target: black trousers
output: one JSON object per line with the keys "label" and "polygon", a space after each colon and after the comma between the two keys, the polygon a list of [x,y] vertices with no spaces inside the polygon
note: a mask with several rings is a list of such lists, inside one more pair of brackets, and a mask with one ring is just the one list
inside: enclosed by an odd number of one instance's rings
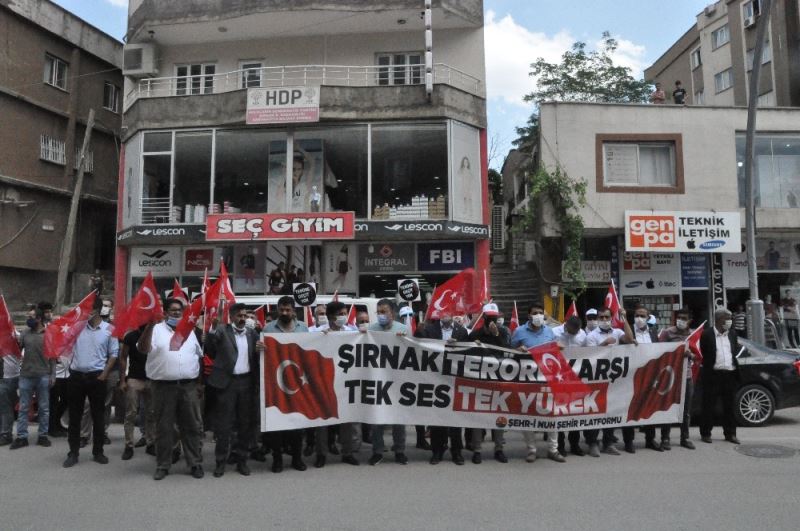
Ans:
{"label": "black trousers", "polygon": [[447,447],[448,437],[450,441],[450,449],[451,453],[462,451],[463,447],[462,432],[462,428],[452,427],[430,426],[430,433],[431,445],[434,455],[442,455]]}
{"label": "black trousers", "polygon": [[579,447],[580,431],[571,431],[566,433],[564,432],[559,432],[558,437],[558,447],[561,449],[565,448],[565,441],[568,440],[571,448]]}
{"label": "black trousers", "polygon": [[701,379],[703,392],[702,403],[703,408],[700,425],[700,434],[704,437],[710,437],[713,429],[717,398],[721,398],[723,411],[722,424],[724,437],[732,437],[736,435],[736,423],[734,415],[734,400],[737,384],[737,376],[736,371],[711,370],[702,373]]}
{"label": "black trousers", "polygon": [[104,436],[106,383],[98,378],[102,371],[84,373],[72,371],[67,383],[67,400],[69,416],[68,441],[71,454],[78,455],[80,447],[80,432],[85,402],[88,397],[93,428],[93,455],[102,454]]}
{"label": "black trousers", "polygon": [[49,428],[49,433],[52,434],[55,432],[63,432],[63,427],[61,423],[61,418],[68,407],[67,392],[68,378],[56,378],[54,386],[50,390],[49,401],[50,405]]}
{"label": "black trousers", "polygon": [[151,388],[156,427],[156,454],[157,468],[168,470],[172,463],[172,453],[175,445],[176,425],[178,430],[188,467],[193,467],[202,464],[202,442],[203,434],[201,402],[198,392],[198,384],[196,380],[167,381],[151,380]]}
{"label": "black trousers", "polygon": [[299,459],[301,456],[303,429],[298,429],[294,430],[288,430],[268,432],[266,438],[274,458],[279,458],[283,456],[284,449],[288,449],[289,455],[294,459]]}
{"label": "black trousers", "polygon": [[[215,454],[216,461],[226,461],[230,452],[236,455],[240,461],[246,461],[253,429],[252,412],[253,396],[254,392],[251,374],[240,376],[234,376],[227,388],[223,389],[216,389],[215,418],[214,425],[216,441]],[[232,444],[232,435],[235,427],[236,437]]]}

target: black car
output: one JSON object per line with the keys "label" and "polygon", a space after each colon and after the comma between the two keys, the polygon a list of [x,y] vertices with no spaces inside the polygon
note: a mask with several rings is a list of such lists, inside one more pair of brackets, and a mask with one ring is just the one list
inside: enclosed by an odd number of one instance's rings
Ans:
{"label": "black car", "polygon": [[[739,367],[739,381],[735,399],[734,412],[738,425],[746,427],[756,427],[766,425],[772,418],[776,410],[800,406],[800,355],[792,352],[777,350],[739,338],[740,347],[744,347],[738,357]],[[693,401],[693,417],[699,420],[702,409],[702,385],[697,383]],[[717,411],[721,414],[721,405],[717,404]]]}

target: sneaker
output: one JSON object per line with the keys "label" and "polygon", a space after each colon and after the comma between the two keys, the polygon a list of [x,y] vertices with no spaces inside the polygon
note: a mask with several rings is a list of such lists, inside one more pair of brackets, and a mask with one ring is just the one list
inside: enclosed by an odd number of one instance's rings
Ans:
{"label": "sneaker", "polygon": [[342,462],[353,466],[359,466],[360,462],[352,455],[345,455],[347,456],[342,456]]}
{"label": "sneaker", "polygon": [[241,460],[236,464],[236,469],[239,474],[243,476],[249,476],[251,475],[251,471],[248,466],[246,462],[247,461]]}
{"label": "sneaker", "polygon": [[508,459],[505,454],[503,450],[497,450],[494,452],[494,456],[495,460],[501,463],[507,463]]}
{"label": "sneaker", "polygon": [[157,468],[154,474],[153,479],[157,481],[159,480],[163,480],[168,474],[168,470],[166,469],[161,468]]}
{"label": "sneaker", "polygon": [[196,479],[200,479],[204,477],[204,471],[201,465],[196,465],[192,467],[191,472],[192,477]]}
{"label": "sneaker", "polygon": [[464,465],[465,461],[461,452],[457,451],[455,452],[451,452],[452,457],[452,461],[457,465],[460,465],[458,466]]}
{"label": "sneaker", "polygon": [[634,442],[627,442],[625,443],[624,444],[624,448],[627,453],[633,454],[635,453],[635,449],[633,443]]}
{"label": "sneaker", "polygon": [[374,466],[380,463],[383,459],[383,458],[382,454],[377,453],[373,453],[373,454],[368,461],[369,465]]}
{"label": "sneaker", "polygon": [[134,444],[134,448],[138,448],[147,446],[147,442],[145,438],[143,437],[142,437]]}
{"label": "sneaker", "polygon": [[130,446],[126,446],[121,457],[122,460],[129,460],[133,457],[134,453],[134,449]]}
{"label": "sneaker", "polygon": [[[396,453],[395,454],[395,462],[402,465],[407,465],[408,463],[408,459],[406,455],[402,452],[398,452]],[[463,457],[462,460],[463,462]]]}
{"label": "sneaker", "polygon": [[597,444],[590,444],[588,450],[588,455],[592,457],[600,457],[599,445]]}
{"label": "sneaker", "polygon": [[565,457],[560,454],[560,453],[556,451],[557,452],[548,452],[548,459],[552,460],[559,463],[565,463],[566,461]]}
{"label": "sneaker", "polygon": [[535,462],[537,458],[537,456],[536,452],[528,452],[527,456],[526,457],[526,462],[531,463]]}
{"label": "sneaker", "polygon": [[691,441],[687,439],[682,439],[680,442],[680,446],[687,449],[694,450],[695,450],[695,446],[692,441]]}
{"label": "sneaker", "polygon": [[39,446],[46,447],[50,447],[53,445],[52,444],[47,435],[40,435],[37,440],[37,445]]}
{"label": "sneaker", "polygon": [[621,455],[619,451],[614,444],[603,445],[602,453],[609,455],[613,455],[617,456]]}
{"label": "sneaker", "polygon": [[669,439],[662,439],[660,445],[663,451],[670,451],[671,449],[671,443]]}
{"label": "sneaker", "polygon": [[474,452],[472,458],[472,462],[475,464],[481,464],[482,462],[482,457],[480,452]]}
{"label": "sneaker", "polygon": [[[653,450],[659,452],[663,452],[663,450],[660,445],[659,443],[658,443],[654,440],[648,440],[647,442],[646,440],[645,448]],[[627,450],[627,445],[626,447],[626,452]]]}
{"label": "sneaker", "polygon": [[325,466],[326,462],[326,456],[323,454],[317,454],[314,464],[315,469],[316,468],[322,468]]}
{"label": "sneaker", "polygon": [[29,443],[27,438],[20,438],[18,437],[11,443],[9,447],[11,451],[12,450],[17,449],[22,447],[26,447],[30,444]]}
{"label": "sneaker", "polygon": [[108,458],[102,453],[98,453],[93,455],[93,460],[98,463],[101,464],[108,464],[109,462]]}
{"label": "sneaker", "polygon": [[78,461],[78,456],[77,454],[69,453],[63,464],[62,463],[63,468],[69,468],[74,466]]}

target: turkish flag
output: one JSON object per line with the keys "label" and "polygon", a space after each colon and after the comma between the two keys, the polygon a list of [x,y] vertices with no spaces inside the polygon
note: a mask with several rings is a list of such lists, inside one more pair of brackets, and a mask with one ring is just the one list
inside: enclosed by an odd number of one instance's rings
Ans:
{"label": "turkish flag", "polygon": [[546,379],[554,394],[564,393],[574,395],[578,393],[590,393],[590,388],[575,373],[569,363],[563,355],[557,342],[550,342],[527,349],[538,366],[539,371]]}
{"label": "turkish flag", "polygon": [[178,300],[182,302],[184,309],[189,305],[189,302],[185,292],[181,287],[177,279],[174,279],[174,284],[173,289],[171,293],[171,297]]}
{"label": "turkish flag", "polygon": [[86,326],[95,303],[97,292],[93,291],[75,307],[60,317],[52,321],[45,330],[44,345],[44,354],[46,358],[51,359],[70,355],[78,336]]}
{"label": "turkish flag", "polygon": [[155,286],[152,274],[148,273],[141,287],[128,306],[118,316],[115,323],[114,337],[121,338],[129,331],[138,328],[143,325],[160,321],[164,316],[162,303]]}
{"label": "turkish flag", "polygon": [[415,336],[417,328],[416,320],[414,316],[415,315],[409,315],[406,317],[406,321],[405,323],[409,330],[411,336]]}
{"label": "turkish flag", "polygon": [[20,347],[17,338],[16,330],[3,296],[0,294],[0,358],[7,355],[13,355],[17,357],[21,357]]}
{"label": "turkish flag", "polygon": [[435,288],[425,316],[426,321],[432,319],[434,312],[439,315],[443,312],[447,312],[454,316],[467,313],[477,313],[481,311],[485,294],[484,290],[488,288],[473,268],[468,268],[454,276],[441,285]]}
{"label": "turkish flag", "polygon": [[352,303],[351,306],[349,310],[347,321],[347,325],[349,326],[356,327],[357,325],[357,318],[356,320],[357,312],[355,307]]}
{"label": "turkish flag", "polygon": [[202,312],[202,308],[203,302],[202,297],[197,297],[184,312],[182,317],[176,326],[173,335],[170,340],[170,351],[175,351],[179,350],[189,336],[193,332]]}
{"label": "turkish flag", "polygon": [[254,311],[256,321],[257,321],[259,328],[263,329],[266,325],[266,315],[269,311],[269,305],[263,305],[259,307]]}
{"label": "turkish flag", "polygon": [[627,421],[648,419],[655,413],[659,411],[667,411],[672,405],[681,403],[685,346],[681,344],[676,350],[664,353],[658,358],[649,361],[643,366],[637,369],[634,375],[634,389],[627,417]]}
{"label": "turkish flag", "polygon": [[315,350],[306,350],[294,343],[284,344],[268,336],[264,338],[266,348],[264,354],[264,377],[265,407],[275,407],[283,413],[299,413],[310,419],[338,418],[338,401],[334,387],[335,369],[334,360],[326,357]]}
{"label": "turkish flag", "polygon": [[229,316],[226,309],[230,305],[236,302],[235,294],[232,289],[224,262],[220,262],[220,276],[214,284],[205,291],[204,304],[205,314],[204,329],[205,333],[209,330],[213,319],[219,319],[220,323],[227,324],[229,321]]}
{"label": "turkish flag", "polygon": [[621,307],[613,279],[612,279],[606,296],[604,305],[611,311],[612,327],[615,328],[624,329],[624,322],[619,318],[619,314]]}
{"label": "turkish flag", "polygon": [[516,300],[514,301],[512,313],[508,328],[513,335],[515,330],[519,327],[519,319]]}
{"label": "turkish flag", "polygon": [[573,300],[566,313],[564,319],[565,321],[569,319],[569,318],[573,316],[577,316],[578,314],[576,303],[574,300]]}
{"label": "turkish flag", "polygon": [[691,333],[686,340],[688,347],[694,356],[691,368],[692,374],[692,379],[696,382],[699,376],[699,372],[703,362],[703,357],[699,343],[706,321],[705,321]]}
{"label": "turkish flag", "polygon": [[306,325],[309,327],[315,326],[315,322],[314,315],[312,311],[310,306],[308,306],[304,307]]}

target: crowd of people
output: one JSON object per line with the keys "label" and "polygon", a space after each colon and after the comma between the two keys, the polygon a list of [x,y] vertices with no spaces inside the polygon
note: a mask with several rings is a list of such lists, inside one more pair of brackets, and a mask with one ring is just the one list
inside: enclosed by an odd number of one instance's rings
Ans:
{"label": "crowd of people", "polygon": [[[81,449],[91,444],[92,460],[105,465],[111,404],[116,388],[124,395],[124,445],[120,458],[130,460],[138,447],[155,458],[154,480],[163,480],[183,455],[192,477],[204,477],[202,449],[206,431],[214,433],[214,477],[221,477],[231,465],[240,475],[250,476],[249,460],[265,462],[271,453],[271,472],[280,473],[287,453],[293,470],[306,471],[305,457],[314,456],[313,466],[323,468],[331,455],[338,455],[343,463],[358,466],[360,449],[370,446],[369,466],[384,461],[384,432],[390,428],[395,463],[406,464],[406,427],[344,423],[337,426],[261,433],[258,404],[259,358],[264,348],[259,323],[244,304],[230,304],[228,325],[214,321],[206,334],[198,327],[176,351],[169,344],[185,309],[182,300],[168,298],[164,304],[165,320],[128,332],[120,342],[113,335],[111,301],[99,299],[68,357],[52,359],[45,355],[44,334],[53,319],[52,304],[40,303],[27,318],[27,329],[18,336],[23,356],[4,355],[0,364],[0,444],[16,450],[29,445],[28,418],[38,419],[37,446],[51,447],[50,437],[66,437],[70,449],[63,465],[66,469],[78,465]],[[608,308],[592,309],[555,327],[539,303],[529,306],[527,318],[512,334],[496,304],[489,302],[481,308],[482,327],[445,312],[417,326],[415,336],[446,341],[465,341],[523,350],[556,340],[563,347],[601,346],[685,341],[691,333],[692,314],[686,309],[677,311],[675,325],[658,332],[650,325],[648,308],[636,307],[631,325],[624,309],[614,316]],[[715,313],[713,325],[704,330],[700,340],[703,356],[700,378],[703,388],[703,417],[700,423],[701,441],[711,443],[714,402],[721,395],[724,406],[723,429],[725,440],[737,444],[732,395],[737,371],[737,341],[731,313],[722,308]],[[409,328],[398,319],[398,309],[393,300],[383,299],[377,303],[376,322],[370,322],[368,311],[357,312],[355,325],[348,323],[349,308],[337,301],[315,307],[313,326],[309,327],[297,318],[293,297],[284,295],[268,318],[262,332],[277,333],[365,331],[410,334]],[[416,426],[416,447],[431,451],[430,464],[435,466],[448,456],[456,465],[464,465],[464,449],[472,452],[471,462],[481,464],[484,439],[491,436],[494,460],[507,464],[505,431],[439,426]],[[620,455],[615,429],[541,433],[523,431],[527,462],[537,461],[537,440],[546,439],[548,459],[564,464],[568,455],[583,456]],[[660,452],[672,450],[672,425],[643,427],[646,448]],[[684,416],[679,428],[679,446],[694,451],[695,447],[689,435],[693,381],[687,373]],[[621,428],[624,452],[634,453],[635,428]],[[624,323],[622,329],[612,326],[614,317]],[[68,429],[64,430],[61,418],[66,411]],[[16,436],[12,437],[17,399]],[[400,315],[411,313],[410,308],[400,308]],[[142,437],[134,437],[138,425]]]}

